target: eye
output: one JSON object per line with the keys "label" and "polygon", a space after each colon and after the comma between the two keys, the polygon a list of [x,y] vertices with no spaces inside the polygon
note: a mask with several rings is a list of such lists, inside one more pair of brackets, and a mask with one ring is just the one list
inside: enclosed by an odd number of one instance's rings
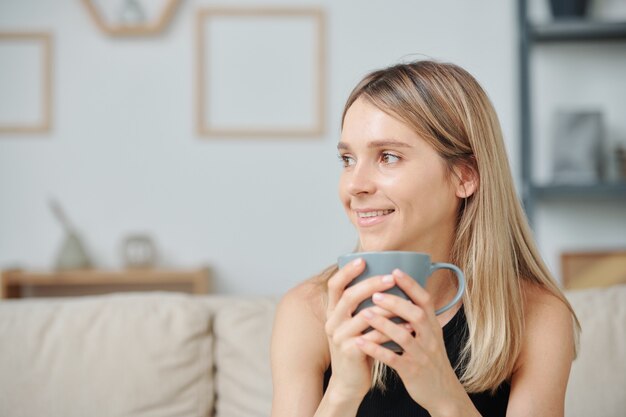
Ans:
{"label": "eye", "polygon": [[396,163],[400,161],[400,157],[391,153],[385,152],[384,151],[381,155],[381,161],[386,164],[392,164]]}
{"label": "eye", "polygon": [[355,163],[355,159],[350,156],[346,154],[342,155],[338,155],[339,160],[341,161],[344,167],[349,167],[354,165]]}

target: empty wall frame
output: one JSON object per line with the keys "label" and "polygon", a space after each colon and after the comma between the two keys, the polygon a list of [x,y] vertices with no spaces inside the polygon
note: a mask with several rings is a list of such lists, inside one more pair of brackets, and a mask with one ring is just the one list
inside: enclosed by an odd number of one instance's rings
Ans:
{"label": "empty wall frame", "polygon": [[0,32],[0,133],[44,133],[49,131],[51,127],[52,109],[52,38],[50,34],[38,32]]}
{"label": "empty wall frame", "polygon": [[324,14],[320,9],[308,8],[207,8],[198,11],[196,22],[197,50],[196,81],[196,113],[198,134],[210,137],[308,137],[322,135],[325,123],[325,29]]}

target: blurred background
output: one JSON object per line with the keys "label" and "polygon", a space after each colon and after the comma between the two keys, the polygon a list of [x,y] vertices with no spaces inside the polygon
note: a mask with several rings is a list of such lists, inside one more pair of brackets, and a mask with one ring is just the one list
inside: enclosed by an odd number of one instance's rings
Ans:
{"label": "blurred background", "polygon": [[[561,255],[573,251],[626,251],[626,191],[619,150],[626,140],[626,36],[618,21],[626,21],[626,1],[592,0],[584,17],[619,33],[607,40],[542,41],[519,29],[520,3],[513,0],[271,1],[248,0],[235,2],[142,0],[0,0],[0,80],[0,269],[54,270],[68,246],[68,228],[76,232],[93,268],[119,271],[148,249],[147,264],[160,269],[210,268],[214,292],[233,294],[279,294],[336,261],[337,256],[354,248],[357,238],[337,199],[337,182],[340,169],[336,150],[342,106],[352,88],[366,72],[403,61],[429,57],[462,65],[478,79],[491,98],[499,116],[519,195],[531,205],[533,228],[542,253],[552,271],[561,280]],[[535,0],[527,5],[529,22],[550,30],[554,17],[548,0]],[[138,235],[150,244],[134,254],[128,239]],[[284,8],[314,10],[313,14],[280,15]],[[251,14],[219,14],[226,8],[246,8]],[[538,40],[536,44],[520,56],[520,43]],[[579,136],[575,150],[563,136]],[[525,113],[520,98],[526,93],[529,99]],[[46,36],[20,38],[13,35],[34,33]],[[258,11],[271,5],[274,14]],[[563,160],[561,149],[574,155]],[[39,52],[49,50],[49,62]],[[528,84],[519,84],[525,73]]]}

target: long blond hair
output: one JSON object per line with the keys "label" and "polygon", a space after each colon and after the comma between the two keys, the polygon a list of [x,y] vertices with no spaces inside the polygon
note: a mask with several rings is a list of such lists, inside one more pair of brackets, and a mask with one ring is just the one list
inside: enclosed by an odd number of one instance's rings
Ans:
{"label": "long blond hair", "polygon": [[[510,377],[521,348],[524,323],[522,282],[526,282],[541,287],[561,300],[570,310],[578,332],[579,326],[574,312],[545,265],[534,242],[526,217],[516,194],[498,119],[489,98],[476,80],[467,71],[453,64],[423,60],[410,63],[397,65],[370,73],[354,88],[344,107],[342,123],[349,108],[358,98],[362,98],[411,127],[436,150],[446,163],[451,174],[453,167],[463,164],[474,170],[479,179],[478,190],[461,204],[450,259],[466,273],[467,288],[463,300],[469,331],[467,342],[461,353],[461,381],[468,393],[493,390]],[[373,384],[381,387],[385,367],[376,363]],[[336,269],[332,267],[323,272],[323,276],[330,277]]]}

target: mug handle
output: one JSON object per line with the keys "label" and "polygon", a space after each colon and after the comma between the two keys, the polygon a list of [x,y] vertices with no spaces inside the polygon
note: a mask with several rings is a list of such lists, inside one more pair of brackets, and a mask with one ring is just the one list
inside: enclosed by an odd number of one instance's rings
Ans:
{"label": "mug handle", "polygon": [[442,269],[448,269],[452,270],[455,274],[457,278],[458,284],[458,290],[453,300],[443,307],[435,311],[435,314],[438,315],[448,310],[456,304],[461,298],[465,289],[465,280],[464,273],[455,265],[448,263],[432,263],[430,270],[430,274],[429,276],[437,270]]}

